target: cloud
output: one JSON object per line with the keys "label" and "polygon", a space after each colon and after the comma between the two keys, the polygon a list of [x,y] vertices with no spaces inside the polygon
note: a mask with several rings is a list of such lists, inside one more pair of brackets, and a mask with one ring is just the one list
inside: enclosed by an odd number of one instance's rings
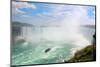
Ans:
{"label": "cloud", "polygon": [[[91,17],[90,19],[87,13],[88,11],[88,6],[84,6],[70,5],[63,5],[52,4],[48,5],[48,9],[51,11],[47,11],[39,12],[37,15],[40,17],[34,16],[28,17],[27,15],[25,18],[25,16],[21,18],[21,20],[26,22],[31,23],[35,25],[35,24],[40,25],[53,26],[51,25],[55,26],[55,28],[51,27],[46,29],[44,32],[43,37],[47,39],[48,40],[52,40],[59,41],[63,40],[68,41],[73,43],[71,44],[76,44],[78,46],[85,46],[85,43],[87,46],[90,42],[86,39],[86,36],[85,38],[81,32],[80,34],[80,24],[89,24],[94,23],[94,18],[92,21]],[[21,8],[24,6],[19,6],[16,8]],[[56,27],[56,25],[59,25],[59,27]],[[36,38],[38,37],[37,35]]]}
{"label": "cloud", "polygon": [[[45,16],[46,18],[49,17],[49,21],[48,19],[45,19],[45,22],[44,20],[39,22],[41,22],[45,25],[47,22],[49,26],[50,25],[57,25],[61,26],[57,29],[56,30],[52,29],[52,31],[50,30],[45,31],[47,32],[45,36],[48,38],[46,39],[49,39],[54,40],[52,39],[59,40],[63,40],[65,39],[67,41],[72,41],[73,44],[77,44],[76,45],[81,47],[82,45],[82,47],[87,45],[91,43],[87,40],[87,38],[83,36],[83,33],[80,33],[80,25],[94,24],[95,23],[95,19],[91,19],[88,14],[88,8],[91,6],[84,6],[68,5],[56,5],[54,6],[55,5],[51,6],[52,8],[50,12],[44,12],[38,15],[42,17]],[[49,5],[48,7],[50,7]]]}
{"label": "cloud", "polygon": [[[25,13],[25,12],[19,9],[25,8],[29,8],[34,10],[35,8],[36,10],[36,6],[27,2],[18,2],[12,1],[12,8],[14,13]],[[15,11],[16,11],[17,12],[15,12]]]}
{"label": "cloud", "polygon": [[[29,22],[32,23],[33,21],[37,23],[33,23],[36,24],[44,25],[48,24],[55,25],[53,24],[58,25],[67,23],[65,24],[68,25],[70,24],[67,22],[71,22],[69,23],[73,25],[77,25],[77,23],[78,23],[82,25],[88,25],[86,24],[91,25],[89,24],[95,25],[95,19],[90,18],[88,15],[88,9],[89,7],[93,8],[90,6],[85,6],[71,5],[67,5],[59,4],[61,5],[57,4],[50,4],[48,5],[47,3],[45,9],[48,9],[48,11],[44,11],[37,13],[36,17],[39,17],[37,18],[33,17],[35,16],[31,16],[29,20],[25,22]],[[41,9],[40,7],[39,9]],[[34,18],[36,19],[33,19]],[[45,20],[47,21],[44,21]]]}
{"label": "cloud", "polygon": [[[50,15],[53,19],[57,18],[60,18],[60,22],[61,20],[64,21],[64,20],[67,21],[67,19],[70,20],[68,19],[73,20],[75,17],[79,22],[81,24],[95,24],[95,19],[90,18],[89,14],[88,16],[88,11],[89,7],[94,8],[90,6],[84,6],[70,5],[52,5],[51,8],[52,8],[50,12],[44,12],[40,14],[40,15],[49,17]],[[50,7],[49,5],[48,7]],[[94,12],[95,14],[95,11]],[[58,20],[59,19],[57,19],[57,20]]]}
{"label": "cloud", "polygon": [[30,4],[26,2],[17,2],[13,1],[12,3],[15,8],[27,8],[36,9],[36,6],[32,4]]}

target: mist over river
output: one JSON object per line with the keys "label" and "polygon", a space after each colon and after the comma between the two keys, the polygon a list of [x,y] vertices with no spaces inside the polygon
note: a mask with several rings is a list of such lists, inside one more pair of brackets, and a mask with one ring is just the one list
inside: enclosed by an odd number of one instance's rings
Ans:
{"label": "mist over river", "polygon": [[93,41],[93,34],[94,36],[94,41],[95,39],[95,23],[96,18],[95,14],[95,5],[91,6],[87,5],[83,6],[84,5],[63,4],[49,3],[29,2],[26,2],[28,1],[22,2],[12,1],[11,18],[11,55],[11,65],[24,65],[37,64],[41,64],[58,63],[62,63],[68,60],[74,56],[76,52],[83,48],[84,48],[89,45],[92,45]]}
{"label": "mist over river", "polygon": [[[16,42],[11,45],[12,49],[12,65],[21,65],[38,64],[55,63],[59,63],[64,62],[65,58],[67,60],[71,58],[72,56],[73,51],[71,50],[74,48],[78,48],[86,46],[91,44],[92,40],[92,37],[95,32],[95,28],[86,27],[82,26],[79,30],[81,30],[77,32],[81,34],[75,34],[73,37],[73,34],[70,34],[69,36],[69,31],[65,31],[64,29],[64,31],[61,29],[57,27],[45,27],[39,28],[39,27],[37,28],[33,27],[29,28],[25,28],[23,27],[21,35],[16,37],[15,41]],[[45,52],[48,48],[49,48],[49,51]],[[83,44],[85,45],[80,45]],[[80,44],[79,42],[80,40]],[[84,43],[85,42],[87,43]]]}

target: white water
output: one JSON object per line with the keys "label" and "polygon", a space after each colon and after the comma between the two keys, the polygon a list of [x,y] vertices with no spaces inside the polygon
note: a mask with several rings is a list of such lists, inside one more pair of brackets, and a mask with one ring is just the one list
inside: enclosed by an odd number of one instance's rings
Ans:
{"label": "white water", "polygon": [[[71,36],[71,33],[68,31],[64,31],[66,30],[65,27],[63,31],[63,27],[45,27],[41,28],[37,27],[36,28],[35,30],[32,26],[32,29],[27,31],[28,32],[27,34],[23,34],[21,37],[23,36],[24,40],[25,38],[26,40],[27,41],[21,44],[16,43],[13,49],[14,50],[13,53],[14,51],[13,58],[13,64],[16,65],[21,65],[25,64],[23,65],[32,64],[38,64],[53,63],[58,63],[63,62],[66,58],[66,60],[70,58],[77,50],[87,45],[89,45],[88,42],[89,44],[89,40],[86,40],[89,38],[85,38],[89,35],[87,33],[86,35],[76,32],[78,33],[73,32]],[[45,53],[45,51],[47,48],[51,48],[51,50],[47,53]],[[91,32],[93,33],[89,36],[92,36],[94,33],[94,31]],[[22,31],[25,32],[26,32],[26,30]],[[86,32],[88,33],[88,31],[83,31]],[[32,32],[34,33],[29,33]],[[16,48],[16,52],[15,50]]]}

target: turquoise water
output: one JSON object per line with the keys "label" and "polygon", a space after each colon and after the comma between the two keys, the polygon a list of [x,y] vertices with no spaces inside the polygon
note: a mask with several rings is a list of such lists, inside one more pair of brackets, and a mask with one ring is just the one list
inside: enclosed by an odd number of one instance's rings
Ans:
{"label": "turquoise water", "polygon": [[[70,49],[75,46],[70,45],[72,44],[67,44],[67,47],[66,44],[61,44],[61,46],[49,46],[45,44],[44,46],[43,44],[41,45],[36,44],[38,45],[36,46],[33,45],[35,44],[27,43],[27,45],[24,45],[23,43],[19,45],[19,44],[16,43],[13,47],[12,45],[13,50],[11,51],[13,51],[12,55],[13,53],[12,58],[13,65],[21,65],[34,64],[38,64],[53,63],[59,63],[64,61],[64,59],[69,57],[70,55]],[[47,48],[51,48],[51,50],[49,52],[45,53],[45,51]]]}
{"label": "turquoise water", "polygon": [[[26,42],[15,42],[15,44],[12,44],[12,65],[24,65],[35,64],[39,64],[54,63],[59,63],[64,62],[65,58],[66,60],[69,59],[71,56],[71,49],[76,47],[75,45],[70,42],[64,41],[52,41],[44,40],[44,41],[36,43],[34,42],[24,41]],[[86,36],[87,40],[91,41],[92,39],[92,37],[93,33],[94,35],[95,29],[86,28],[82,28],[81,30],[81,34],[82,32],[85,38]],[[51,48],[51,50],[47,52],[45,52],[46,49],[50,48]]]}

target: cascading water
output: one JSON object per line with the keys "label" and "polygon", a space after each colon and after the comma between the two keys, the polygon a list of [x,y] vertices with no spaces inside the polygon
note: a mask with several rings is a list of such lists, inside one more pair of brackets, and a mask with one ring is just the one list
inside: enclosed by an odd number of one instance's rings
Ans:
{"label": "cascading water", "polygon": [[[75,33],[73,35],[69,35],[71,30],[69,32],[68,29],[70,28],[66,28],[63,26],[46,26],[40,27],[42,26],[37,26],[35,27],[23,27],[22,32],[23,33],[19,36],[17,37],[21,39],[22,38],[24,39],[22,40],[26,40],[21,43],[19,43],[15,42],[17,43],[13,46],[13,53],[14,51],[13,55],[14,53],[12,60],[13,58],[13,64],[15,65],[19,64],[18,65],[36,64],[51,63],[58,63],[62,62],[66,59],[69,59],[71,57],[72,49],[77,47],[76,46],[77,43],[78,44],[80,40],[76,40],[81,36],[79,34]],[[48,48],[52,49],[46,53],[45,52],[46,48],[47,50]],[[77,35],[77,36],[74,35],[78,34]],[[66,29],[66,33],[65,31]],[[73,31],[75,31],[74,29]],[[84,43],[84,40],[83,41]],[[76,44],[75,43],[76,41]]]}
{"label": "cascading water", "polygon": [[[84,11],[81,9],[75,9],[74,12],[70,13],[65,13],[63,17],[62,17],[63,19],[61,21],[55,22],[55,20],[51,22],[46,21],[48,22],[46,26],[45,22],[44,24],[40,24],[34,25],[33,23],[33,26],[26,26],[22,27],[21,34],[22,35],[17,36],[15,40],[15,44],[12,44],[12,53],[13,51],[12,60],[12,64],[15,65],[19,65],[36,64],[40,64],[53,63],[57,63],[64,62],[65,59],[68,60],[76,50],[82,48],[91,43],[89,40],[92,40],[87,38],[88,36],[92,36],[94,34],[95,30],[95,28],[91,29],[92,28],[88,28],[88,29],[84,27],[82,28],[80,24],[80,23],[84,23],[82,22],[81,22],[83,18],[83,15],[85,11]],[[82,12],[82,14],[78,13],[78,11]],[[61,11],[60,8],[58,12]]]}

